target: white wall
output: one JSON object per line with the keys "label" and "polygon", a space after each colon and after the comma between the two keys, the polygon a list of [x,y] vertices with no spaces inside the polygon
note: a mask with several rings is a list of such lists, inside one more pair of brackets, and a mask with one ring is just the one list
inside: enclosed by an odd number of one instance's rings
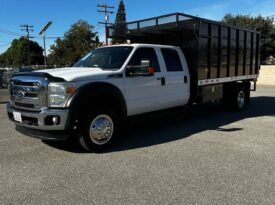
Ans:
{"label": "white wall", "polygon": [[262,85],[266,85],[275,86],[275,66],[264,66],[262,65],[260,70],[260,74],[258,79],[257,84]]}

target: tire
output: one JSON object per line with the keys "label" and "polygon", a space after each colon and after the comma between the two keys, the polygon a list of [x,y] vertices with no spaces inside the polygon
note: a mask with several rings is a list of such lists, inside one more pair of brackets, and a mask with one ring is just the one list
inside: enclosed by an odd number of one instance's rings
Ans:
{"label": "tire", "polygon": [[246,96],[244,88],[241,86],[237,89],[236,90],[234,97],[234,103],[233,103],[235,110],[239,111],[243,110],[246,104]]}
{"label": "tire", "polygon": [[81,126],[80,124],[81,134],[79,140],[80,144],[86,151],[91,152],[101,152],[105,150],[110,147],[117,137],[119,132],[120,122],[117,113],[105,107],[97,108],[93,111],[89,111],[84,115],[82,120],[80,120]]}
{"label": "tire", "polygon": [[242,85],[244,84],[239,84],[235,83],[237,84],[231,84],[231,86],[225,87],[227,88],[223,91],[226,93],[224,93],[225,95],[223,99],[224,101],[224,105],[228,108],[232,110],[239,111],[243,110],[245,106],[248,102],[248,100],[250,97],[248,95],[247,89],[244,88],[246,87]]}

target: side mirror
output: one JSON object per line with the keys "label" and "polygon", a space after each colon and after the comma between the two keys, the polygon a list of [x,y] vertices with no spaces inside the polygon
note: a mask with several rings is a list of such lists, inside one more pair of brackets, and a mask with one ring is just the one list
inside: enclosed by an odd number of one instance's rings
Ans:
{"label": "side mirror", "polygon": [[141,67],[146,67],[144,68],[148,67],[146,68],[150,67],[150,60],[141,60]]}
{"label": "side mirror", "polygon": [[141,60],[141,65],[134,66],[128,65],[126,71],[126,76],[129,77],[143,76],[144,77],[149,76],[153,76],[154,74],[154,68],[151,66],[149,65],[151,64],[150,60]]}

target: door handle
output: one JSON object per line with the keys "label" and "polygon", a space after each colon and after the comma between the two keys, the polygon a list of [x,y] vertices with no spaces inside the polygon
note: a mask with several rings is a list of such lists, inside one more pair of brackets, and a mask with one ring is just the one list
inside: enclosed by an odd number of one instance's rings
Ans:
{"label": "door handle", "polygon": [[184,76],[184,83],[187,83],[188,80],[187,76]]}
{"label": "door handle", "polygon": [[157,80],[161,80],[161,85],[164,86],[166,82],[165,81],[165,77],[160,77],[158,78],[157,79]]}

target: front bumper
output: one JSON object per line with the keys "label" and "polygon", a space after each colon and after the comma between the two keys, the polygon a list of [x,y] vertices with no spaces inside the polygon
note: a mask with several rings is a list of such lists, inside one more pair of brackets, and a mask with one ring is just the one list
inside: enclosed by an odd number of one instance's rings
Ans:
{"label": "front bumper", "polygon": [[[68,128],[70,120],[70,109],[47,109],[45,108],[38,112],[30,111],[24,111],[20,109],[14,108],[9,102],[7,105],[7,113],[10,120],[14,122],[16,126],[16,130],[24,134],[42,139],[57,140],[62,140],[66,138],[66,131]],[[21,114],[22,122],[15,121],[13,113],[15,112],[19,113]],[[51,123],[52,117],[56,117],[59,119],[57,124]]]}
{"label": "front bumper", "polygon": [[64,141],[68,139],[69,135],[66,131],[44,131],[36,130],[28,128],[23,127],[16,125],[16,129],[19,133],[32,137],[37,138],[43,140],[60,141]]}

